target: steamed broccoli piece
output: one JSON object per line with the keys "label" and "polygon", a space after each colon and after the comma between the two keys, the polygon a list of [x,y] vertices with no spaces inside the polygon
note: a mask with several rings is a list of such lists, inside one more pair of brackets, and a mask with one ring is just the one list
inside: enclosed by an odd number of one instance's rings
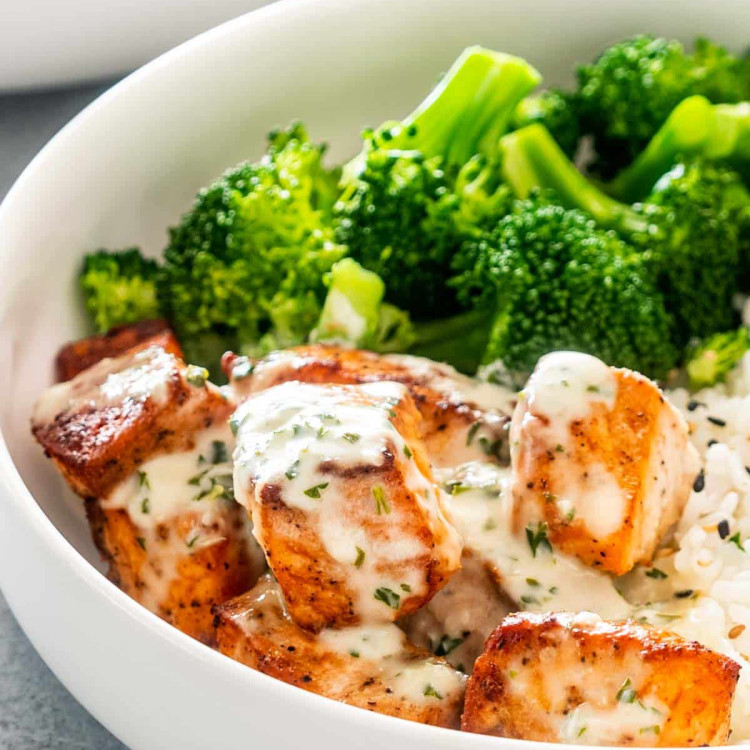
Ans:
{"label": "steamed broccoli piece", "polygon": [[137,322],[141,320],[160,317],[161,313],[156,291],[157,263],[153,260],[144,258],[138,248],[117,251],[99,250],[86,256],[78,279],[87,311],[97,331],[105,332],[117,325]]}
{"label": "steamed broccoli piece", "polygon": [[382,302],[386,287],[378,275],[364,268],[351,258],[344,258],[332,267],[329,277],[329,287],[318,324],[311,334],[311,341],[333,341],[380,352],[406,350],[414,340],[412,324],[407,313]]}
{"label": "steamed broccoli piece", "polygon": [[549,131],[566,154],[571,158],[575,156],[581,135],[579,117],[577,107],[577,96],[573,93],[558,89],[548,89],[535,96],[530,96],[521,101],[513,114],[511,125],[514,130],[536,123],[544,125]]}
{"label": "steamed broccoli piece", "polygon": [[334,263],[344,255],[345,249],[335,243],[330,221],[339,176],[322,167],[323,147],[311,143],[303,126],[295,123],[287,130],[270,133],[268,153],[258,162],[240,164],[200,191],[191,210],[183,216],[179,225],[171,230],[159,287],[162,302],[182,341],[189,347],[194,341],[199,349],[205,340],[225,342],[226,347],[238,348],[254,354],[302,342],[319,318],[326,291],[323,279]]}
{"label": "steamed broccoli piece", "polygon": [[701,388],[713,386],[717,383],[725,381],[728,374],[740,361],[744,355],[750,348],[750,331],[743,326],[735,330],[715,334],[700,344],[691,354],[686,366],[691,388],[696,390]]}
{"label": "steamed broccoli piece", "polygon": [[641,199],[647,194],[660,177],[686,156],[698,156],[713,160],[726,160],[738,169],[746,171],[750,158],[750,102],[712,105],[705,97],[693,96],[682,101],[673,111],[642,152],[630,166],[625,169],[605,188],[608,193],[623,200],[633,201]]}
{"label": "steamed broccoli piece", "polygon": [[592,135],[597,158],[594,168],[603,178],[609,179],[636,157],[681,100],[691,95],[701,95],[714,102],[737,102],[747,97],[744,63],[724,49],[704,39],[696,39],[694,53],[688,53],[679,41],[641,35],[617,43],[605,50],[592,64],[578,68],[578,101],[583,132]]}
{"label": "steamed broccoli piece", "polygon": [[455,262],[457,275],[453,282],[462,298],[493,317],[484,362],[499,360],[522,383],[541,355],[557,349],[569,349],[587,352],[613,365],[628,367],[661,378],[677,361],[670,340],[670,321],[646,260],[613,232],[598,229],[593,219],[578,210],[567,210],[548,201],[553,197],[534,195],[531,199],[517,202],[513,211],[479,239],[467,242]]}
{"label": "steamed broccoli piece", "polygon": [[[336,205],[336,241],[348,247],[352,257],[384,279],[388,301],[409,311],[417,320],[448,315],[458,308],[446,284],[450,262],[460,243],[466,217],[492,213],[502,204],[503,194],[497,199],[489,165],[474,156],[491,157],[516,105],[540,81],[536,70],[520,59],[478,48],[467,49],[419,107],[401,122],[387,122],[375,131],[365,131],[363,151],[343,168],[342,193]],[[464,197],[469,203],[462,207]]]}
{"label": "steamed broccoli piece", "polygon": [[736,317],[731,298],[737,290],[740,246],[739,234],[747,195],[736,173],[721,165],[697,161],[678,165],[660,180],[645,202],[634,207],[619,202],[604,194],[587,180],[566,157],[545,129],[535,124],[502,138],[505,177],[520,197],[525,197],[534,188],[553,189],[563,205],[588,212],[602,228],[615,230],[639,248],[647,261],[653,264],[669,311],[675,318],[674,342],[682,348],[694,337],[702,338],[712,333],[732,327]]}

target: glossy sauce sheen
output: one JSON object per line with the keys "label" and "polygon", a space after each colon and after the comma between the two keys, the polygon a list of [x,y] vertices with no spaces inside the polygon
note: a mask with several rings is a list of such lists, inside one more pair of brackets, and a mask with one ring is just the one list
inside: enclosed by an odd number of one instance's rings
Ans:
{"label": "glossy sauce sheen", "polygon": [[[235,484],[238,500],[253,513],[256,537],[268,553],[271,530],[265,529],[260,513],[265,497],[279,497],[287,508],[296,510],[335,564],[339,575],[344,577],[347,590],[353,593],[352,609],[359,620],[373,622],[393,619],[406,601],[428,595],[428,580],[423,562],[433,553],[434,543],[427,543],[420,534],[402,533],[406,512],[415,507],[432,536],[440,540],[440,549],[452,571],[458,568],[461,549],[460,537],[443,516],[441,491],[432,478],[427,464],[420,463],[418,441],[409,446],[394,424],[399,405],[410,397],[403,385],[386,381],[357,386],[319,386],[290,382],[259,393],[243,403],[232,418],[238,436],[235,457]],[[366,480],[394,462],[403,487],[395,488]],[[408,499],[406,507],[394,503],[394,491],[401,491]],[[270,558],[272,570],[277,560]]]}

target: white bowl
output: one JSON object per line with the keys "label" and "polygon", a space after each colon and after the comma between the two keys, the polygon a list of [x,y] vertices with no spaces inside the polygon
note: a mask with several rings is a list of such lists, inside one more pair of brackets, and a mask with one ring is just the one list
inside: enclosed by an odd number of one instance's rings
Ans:
{"label": "white bowl", "polygon": [[100,246],[141,245],[156,253],[164,244],[164,227],[175,221],[196,190],[228,165],[260,153],[265,130],[300,116],[315,137],[331,142],[333,158],[344,158],[357,148],[359,128],[408,112],[463,47],[476,43],[526,56],[555,82],[568,75],[575,61],[588,59],[608,42],[642,30],[687,39],[703,33],[739,50],[748,40],[750,5],[742,0],[574,0],[382,0],[367,2],[327,0],[316,2],[283,2],[229,23],[170,52],[118,84],[66,127],[27,168],[0,208],[0,383],[4,397],[0,406],[0,585],[22,627],[53,671],[91,713],[132,748],[204,749],[228,744],[282,750],[304,746],[332,750],[387,747],[391,750],[451,748],[506,748],[519,743],[412,724],[334,703],[261,675],[193,641],[133,602],[103,577],[79,503],[68,495],[28,433],[31,403],[51,380],[52,358],[58,344],[85,333],[73,284],[82,252]]}

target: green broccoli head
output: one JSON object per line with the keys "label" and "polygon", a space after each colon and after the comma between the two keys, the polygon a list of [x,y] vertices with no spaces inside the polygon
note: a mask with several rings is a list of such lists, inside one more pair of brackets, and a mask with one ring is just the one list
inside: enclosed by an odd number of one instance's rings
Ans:
{"label": "green broccoli head", "polygon": [[598,229],[593,219],[580,211],[565,209],[548,201],[550,196],[533,195],[530,199],[517,202],[515,210],[479,239],[467,242],[456,260],[457,277],[453,281],[462,297],[494,315],[484,361],[500,360],[522,380],[543,354],[560,348],[588,352],[610,364],[635,369],[653,377],[661,377],[675,364],[676,356],[670,341],[670,320],[647,263],[637,251],[612,232]]}
{"label": "green broccoli head", "polygon": [[227,346],[256,351],[301,342],[318,320],[325,292],[324,275],[346,250],[335,243],[331,223],[331,212],[339,176],[322,166],[323,147],[311,143],[304,128],[296,123],[287,130],[270,133],[268,153],[258,162],[241,164],[198,193],[194,206],[171,231],[159,285],[160,295],[172,323],[189,348],[192,339],[222,339]]}
{"label": "green broccoli head", "polygon": [[717,383],[725,381],[728,374],[740,361],[744,355],[750,348],[750,331],[744,326],[734,330],[715,334],[704,341],[692,351],[686,366],[691,389],[697,389],[713,386]]}
{"label": "green broccoli head", "polygon": [[737,314],[733,306],[733,298],[738,289],[740,266],[740,230],[742,216],[750,202],[750,198],[736,173],[721,164],[696,160],[676,166],[659,181],[645,202],[635,208],[648,222],[648,229],[631,234],[632,241],[652,254],[668,308],[675,318],[674,338],[677,345],[683,347],[692,339],[730,328],[736,323]]}
{"label": "green broccoli head", "polygon": [[572,158],[576,153],[581,135],[576,94],[559,89],[548,89],[535,96],[530,96],[521,101],[513,115],[511,125],[515,130],[536,123],[544,125],[549,131],[566,154]]}
{"label": "green broccoli head", "polygon": [[445,293],[445,270],[460,240],[452,221],[451,180],[446,176],[439,156],[428,160],[418,151],[393,151],[383,148],[383,141],[372,135],[364,156],[363,165],[358,179],[346,186],[335,209],[337,219],[336,238],[338,242],[349,247],[353,258],[382,278],[388,291],[388,298],[393,304],[409,309],[418,319],[448,313],[456,307],[455,300]]}
{"label": "green broccoli head", "polygon": [[703,39],[696,40],[693,54],[687,52],[679,41],[642,35],[617,43],[605,50],[594,63],[578,69],[578,101],[583,133],[592,134],[597,157],[595,168],[603,178],[609,178],[635,158],[681,100],[690,95],[699,94],[718,102],[735,102],[746,98],[744,66],[741,61],[721,47]]}
{"label": "green broccoli head", "polygon": [[82,291],[86,308],[97,331],[105,332],[114,326],[162,316],[157,296],[156,282],[158,267],[154,260],[144,258],[138,248],[131,248],[120,251],[99,250],[86,256],[79,277],[79,284]]}
{"label": "green broccoli head", "polygon": [[519,197],[524,197],[533,189],[553,189],[563,206],[588,212],[603,229],[614,229],[639,249],[645,260],[653,265],[669,311],[676,319],[673,332],[675,345],[682,348],[694,337],[702,338],[714,332],[731,328],[735,321],[732,296],[739,289],[741,240],[750,235],[746,230],[750,197],[737,174],[721,163],[696,159],[678,164],[659,181],[644,203],[633,207],[619,202],[604,194],[585,178],[565,156],[546,130],[537,124],[507,135],[500,142],[504,158],[504,175]]}
{"label": "green broccoli head", "polygon": [[407,310],[417,319],[441,317],[457,310],[456,300],[445,284],[450,273],[450,260],[457,250],[463,233],[476,217],[498,210],[504,201],[494,195],[498,186],[484,160],[490,159],[516,105],[540,81],[537,72],[521,59],[471,47],[458,60],[419,107],[402,122],[390,122],[364,134],[364,149],[343,169],[342,194],[336,204],[336,240],[348,247],[352,257],[384,279],[388,301]]}

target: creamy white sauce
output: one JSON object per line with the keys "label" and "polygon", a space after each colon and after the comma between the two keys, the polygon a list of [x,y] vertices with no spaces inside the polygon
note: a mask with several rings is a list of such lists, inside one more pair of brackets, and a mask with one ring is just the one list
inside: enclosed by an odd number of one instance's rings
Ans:
{"label": "creamy white sauce", "polygon": [[250,519],[242,513],[245,531],[232,527],[236,520],[234,510],[232,454],[235,442],[227,423],[203,430],[196,434],[194,449],[159,455],[143,463],[135,473],[116,486],[107,497],[99,501],[104,510],[125,510],[138,530],[138,540],[148,555],[138,574],[143,585],[138,589],[137,599],[152,611],[159,612],[176,577],[180,561],[205,548],[222,542],[230,538],[247,546],[247,555],[255,570],[261,572],[265,563],[262,553],[252,537]]}
{"label": "creamy white sauce", "polygon": [[424,379],[425,384],[437,391],[445,394],[450,402],[456,404],[464,403],[476,406],[479,410],[511,414],[518,393],[505,387],[463,375],[449,365],[421,357],[401,354],[390,354],[383,358],[406,367],[416,376]]}
{"label": "creamy white sauce", "polygon": [[463,690],[464,677],[442,660],[430,658],[416,659],[410,653],[406,636],[396,625],[384,623],[366,625],[338,630],[326,629],[317,636],[322,644],[338,654],[352,656],[359,659],[372,661],[376,669],[375,673],[386,688],[390,688],[394,696],[405,698],[412,702],[428,704],[435,701],[451,697]]}
{"label": "creamy white sauce", "polygon": [[596,461],[584,462],[571,458],[578,450],[571,429],[574,424],[588,418],[596,405],[610,411],[614,406],[619,383],[611,368],[597,358],[577,352],[555,352],[541,358],[534,372],[519,397],[519,403],[511,424],[510,432],[512,461],[518,472],[517,501],[524,504],[520,515],[526,522],[538,516],[537,504],[524,502],[527,473],[533,474],[536,453],[545,448],[555,455],[553,488],[548,502],[555,502],[562,518],[584,524],[593,537],[606,537],[622,528],[627,512],[627,493],[604,464]]}
{"label": "creamy white sauce", "polygon": [[576,559],[552,550],[538,527],[530,528],[535,553],[524,529],[518,536],[512,532],[512,501],[509,489],[510,470],[489,463],[475,462],[450,470],[440,470],[438,477],[450,494],[446,502],[449,517],[463,538],[466,548],[490,564],[497,574],[504,591],[524,609],[535,612],[554,611],[577,611],[595,608],[598,613],[609,620],[628,617],[630,607],[617,591],[611,577],[585,565]]}
{"label": "creamy white sauce", "polygon": [[630,703],[617,701],[601,707],[586,703],[581,704],[568,714],[561,723],[559,734],[559,742],[567,744],[598,745],[618,745],[627,737],[635,738],[636,744],[655,745],[668,714],[665,706],[653,700],[646,701],[634,701]]}
{"label": "creamy white sauce", "polygon": [[[394,407],[408,394],[404,385],[386,381],[357,386],[320,386],[291,381],[253,395],[239,407],[233,418],[238,437],[235,458],[235,484],[238,500],[253,512],[257,538],[263,546],[263,530],[257,510],[265,486],[276,485],[286,506],[305,512],[331,558],[346,566],[349,588],[357,593],[356,611],[365,620],[391,619],[401,600],[425,592],[427,584],[425,567],[415,561],[431,551],[422,539],[402,533],[401,511],[388,500],[388,487],[373,487],[365,481],[366,497],[349,496],[356,484],[343,478],[340,470],[365,465],[381,467],[391,453],[403,476],[405,487],[425,512],[428,526],[444,535],[443,551],[459,562],[461,541],[442,513],[440,488],[420,471],[406,442],[391,422]],[[379,517],[388,518],[374,533],[362,521]],[[385,566],[400,568],[397,581],[382,572]],[[336,472],[325,469],[335,464]]]}
{"label": "creamy white sauce", "polygon": [[159,455],[143,463],[137,472],[116,486],[108,496],[99,502],[104,509],[125,509],[138,528],[151,529],[187,512],[194,514],[207,525],[225,507],[224,503],[232,499],[233,472],[232,455],[234,440],[228,425],[224,424],[201,431],[196,435],[194,449]]}
{"label": "creamy white sauce", "polygon": [[167,397],[169,384],[176,373],[175,357],[160,347],[155,346],[115,358],[106,358],[82,372],[71,380],[51,386],[42,395],[35,405],[32,420],[36,425],[53,421],[60,414],[81,411],[85,409],[96,410],[123,403],[127,398],[141,403],[150,399],[162,404]]}

